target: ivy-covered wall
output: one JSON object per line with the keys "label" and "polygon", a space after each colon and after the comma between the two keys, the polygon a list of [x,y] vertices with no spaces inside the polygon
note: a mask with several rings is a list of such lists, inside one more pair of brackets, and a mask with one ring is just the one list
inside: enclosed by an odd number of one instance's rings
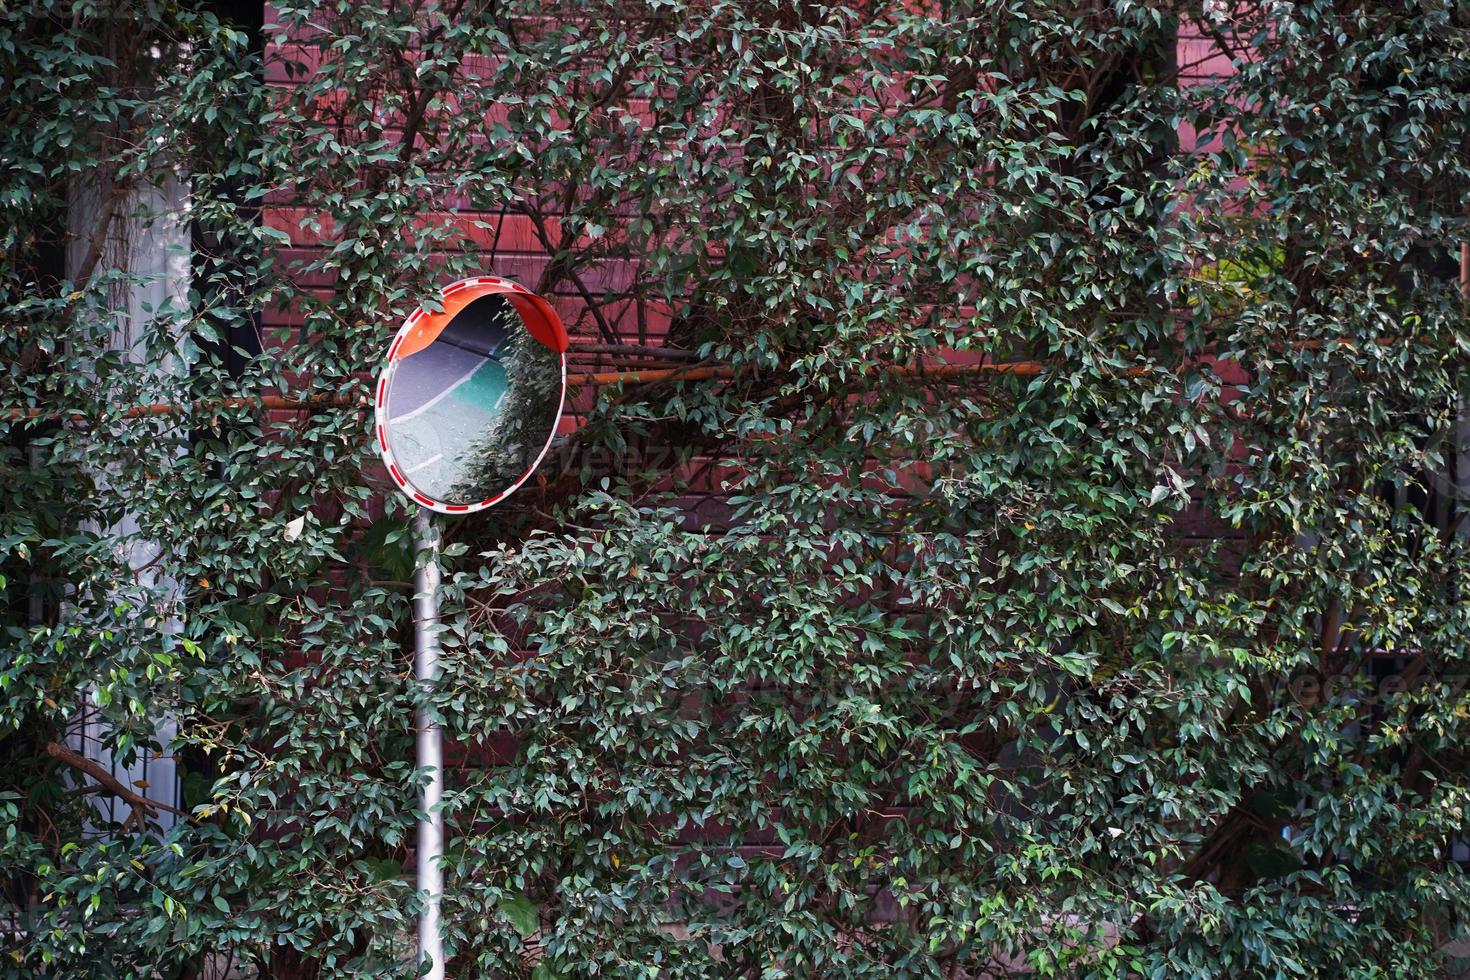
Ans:
{"label": "ivy-covered wall", "polygon": [[32,0],[0,7],[0,589],[0,976],[358,978],[413,975],[413,711],[409,515],[378,469],[366,399],[386,341],[433,285],[491,270],[554,298],[574,335],[575,414],[538,480],[501,507],[448,525],[444,675],[429,701],[451,740],[446,920],[454,977],[1407,977],[1450,975],[1467,940],[1470,412],[1470,327],[1458,277],[1470,170],[1470,17],[1452,1],[854,3],[414,0],[375,3]]}

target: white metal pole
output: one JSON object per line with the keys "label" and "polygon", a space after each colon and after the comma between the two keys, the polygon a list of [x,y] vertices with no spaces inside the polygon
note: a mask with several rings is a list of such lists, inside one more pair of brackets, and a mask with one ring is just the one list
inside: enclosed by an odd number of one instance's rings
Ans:
{"label": "white metal pole", "polygon": [[[429,770],[429,779],[423,788],[420,803],[426,819],[418,825],[416,856],[417,885],[425,904],[418,925],[419,962],[430,961],[430,968],[424,976],[431,980],[443,980],[445,973],[440,917],[440,905],[443,889],[442,857],[444,842],[443,816],[439,810],[444,788],[441,729],[431,721],[427,711],[421,707],[415,714],[416,767]],[[441,579],[439,559],[439,531],[433,513],[420,507],[414,517],[415,549],[423,558],[423,564],[415,572],[414,622],[415,626],[415,674],[421,698],[430,692],[437,672],[439,651],[436,630],[439,620],[439,590]]]}

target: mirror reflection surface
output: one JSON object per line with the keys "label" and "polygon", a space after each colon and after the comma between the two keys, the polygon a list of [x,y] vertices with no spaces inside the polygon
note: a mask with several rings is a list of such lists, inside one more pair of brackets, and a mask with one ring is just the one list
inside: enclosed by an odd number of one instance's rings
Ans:
{"label": "mirror reflection surface", "polygon": [[514,488],[538,461],[554,433],[562,401],[562,355],[533,338],[515,307],[500,293],[475,299],[448,323],[430,344],[391,363],[386,396],[388,445],[406,482],[426,496],[450,506],[481,504]]}

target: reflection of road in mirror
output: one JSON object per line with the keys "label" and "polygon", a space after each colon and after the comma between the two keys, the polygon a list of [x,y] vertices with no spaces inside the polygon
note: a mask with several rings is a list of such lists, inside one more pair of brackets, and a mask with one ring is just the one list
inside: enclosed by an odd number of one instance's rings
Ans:
{"label": "reflection of road in mirror", "polygon": [[388,443],[406,482],[425,495],[450,505],[470,505],[495,497],[517,483],[534,464],[551,437],[561,403],[561,355],[533,339],[511,303],[499,294],[479,298],[462,310],[430,345],[395,362],[387,391]]}

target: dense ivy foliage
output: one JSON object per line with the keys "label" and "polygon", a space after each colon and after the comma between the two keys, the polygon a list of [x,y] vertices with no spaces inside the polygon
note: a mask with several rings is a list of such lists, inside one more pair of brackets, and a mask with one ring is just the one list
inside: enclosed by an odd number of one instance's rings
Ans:
{"label": "dense ivy foliage", "polygon": [[[575,330],[602,343],[669,344],[714,372],[580,394],[594,408],[539,481],[501,508],[448,525],[444,677],[430,701],[453,741],[445,911],[453,977],[1407,977],[1452,971],[1445,943],[1466,938],[1470,885],[1452,850],[1470,831],[1470,606],[1466,602],[1470,327],[1455,276],[1470,183],[1470,18],[1453,3],[976,0],[972,3],[278,2],[261,30],[194,3],[33,0],[0,8],[3,328],[0,332],[0,541],[6,622],[0,653],[0,868],[5,976],[205,977],[224,967],[276,978],[412,976],[413,764],[408,513],[377,472],[363,401],[386,338],[431,285],[489,268],[582,304]],[[117,351],[117,312],[140,278],[101,247],[168,174],[187,183],[193,257],[187,294],[128,316],[137,348]],[[183,818],[139,804],[109,827],[67,741],[85,721],[120,759],[167,750],[184,766]],[[250,344],[263,311],[288,309],[300,333]],[[518,264],[504,230],[514,226],[544,258]]]}

